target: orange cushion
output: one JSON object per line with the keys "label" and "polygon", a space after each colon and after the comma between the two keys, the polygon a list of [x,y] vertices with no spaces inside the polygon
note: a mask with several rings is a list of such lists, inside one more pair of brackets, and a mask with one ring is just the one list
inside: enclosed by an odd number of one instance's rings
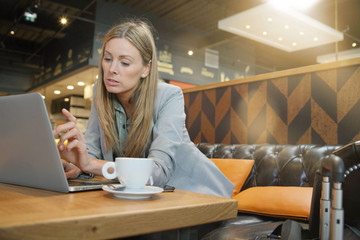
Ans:
{"label": "orange cushion", "polygon": [[232,197],[234,199],[238,199],[238,210],[241,212],[253,213],[261,215],[268,215],[288,218],[292,218],[305,220],[309,220],[313,187],[293,187],[271,186],[267,187],[255,187],[247,189]]}
{"label": "orange cushion", "polygon": [[232,196],[237,195],[235,194],[239,193],[249,174],[254,164],[254,160],[244,159],[216,159],[212,158],[211,160],[215,163],[221,172],[235,185]]}

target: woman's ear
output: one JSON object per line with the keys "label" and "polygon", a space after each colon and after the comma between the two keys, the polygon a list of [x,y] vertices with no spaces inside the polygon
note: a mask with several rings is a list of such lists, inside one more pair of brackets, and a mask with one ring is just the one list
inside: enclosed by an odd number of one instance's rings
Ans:
{"label": "woman's ear", "polygon": [[151,59],[146,65],[144,68],[144,72],[142,73],[141,77],[144,78],[150,73],[151,67]]}

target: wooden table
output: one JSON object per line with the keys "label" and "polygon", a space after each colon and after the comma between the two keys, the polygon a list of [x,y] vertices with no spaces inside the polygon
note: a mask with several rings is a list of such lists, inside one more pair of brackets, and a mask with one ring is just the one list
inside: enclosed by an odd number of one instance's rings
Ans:
{"label": "wooden table", "polygon": [[237,213],[237,200],[228,199],[207,195],[178,190],[157,194],[146,200],[125,200],[114,198],[112,194],[101,190],[66,194],[31,188],[0,183],[0,239],[81,239],[116,238],[181,228],[233,218]]}

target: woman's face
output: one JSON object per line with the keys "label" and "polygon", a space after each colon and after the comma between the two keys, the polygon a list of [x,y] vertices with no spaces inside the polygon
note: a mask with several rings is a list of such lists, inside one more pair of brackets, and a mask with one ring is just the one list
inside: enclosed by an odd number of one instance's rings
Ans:
{"label": "woman's face", "polygon": [[108,92],[116,94],[121,102],[124,101],[128,101],[131,95],[134,91],[138,85],[140,79],[145,77],[149,72],[150,68],[148,63],[145,67],[143,64],[143,60],[139,51],[131,42],[124,38],[113,38],[106,43],[104,50],[104,55],[102,60],[103,78],[104,84]]}

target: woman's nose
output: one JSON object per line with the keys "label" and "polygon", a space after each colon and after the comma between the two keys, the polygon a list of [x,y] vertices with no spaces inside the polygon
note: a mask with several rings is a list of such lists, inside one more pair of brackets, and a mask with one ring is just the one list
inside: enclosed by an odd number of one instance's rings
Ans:
{"label": "woman's nose", "polygon": [[113,61],[110,66],[110,72],[114,74],[118,74],[117,66],[116,61]]}

